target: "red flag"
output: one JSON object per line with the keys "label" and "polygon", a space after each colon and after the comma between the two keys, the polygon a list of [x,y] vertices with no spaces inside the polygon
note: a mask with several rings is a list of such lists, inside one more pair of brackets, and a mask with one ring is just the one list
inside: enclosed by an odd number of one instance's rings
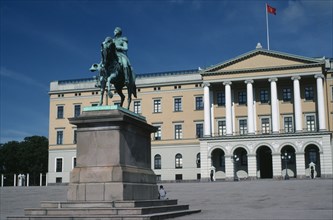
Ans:
{"label": "red flag", "polygon": [[276,8],[274,8],[270,6],[267,4],[267,12],[272,14],[276,15]]}

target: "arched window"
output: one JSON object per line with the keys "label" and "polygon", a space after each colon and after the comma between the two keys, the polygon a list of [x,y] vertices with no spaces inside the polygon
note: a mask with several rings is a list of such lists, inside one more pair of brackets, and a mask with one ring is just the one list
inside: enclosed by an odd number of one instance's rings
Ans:
{"label": "arched window", "polygon": [[197,168],[200,168],[201,167],[200,154],[199,152],[196,157],[196,160]]}
{"label": "arched window", "polygon": [[161,169],[161,156],[158,154],[157,153],[154,157],[154,169]]}
{"label": "arched window", "polygon": [[182,159],[182,155],[180,154],[176,154],[175,159],[175,168],[178,168],[179,169],[183,167]]}

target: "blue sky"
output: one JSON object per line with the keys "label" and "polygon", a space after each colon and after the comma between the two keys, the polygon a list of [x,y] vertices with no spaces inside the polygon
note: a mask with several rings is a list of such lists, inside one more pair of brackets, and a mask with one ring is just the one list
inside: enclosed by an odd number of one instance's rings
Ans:
{"label": "blue sky", "polygon": [[92,77],[88,69],[91,64],[100,60],[100,43],[108,36],[112,36],[115,27],[120,26],[123,30],[123,35],[129,38],[129,57],[136,74],[190,69],[207,67],[233,58],[254,49],[258,41],[267,49],[266,36],[265,2],[277,9],[277,16],[269,15],[270,43],[271,50],[309,57],[333,57],[332,47],[333,17],[333,0],[309,0],[299,1],[277,0],[273,1],[235,0],[231,1],[215,0],[173,0],[169,1],[137,0],[112,1],[86,0],[65,0],[61,1],[51,0],[1,0],[0,29],[1,38],[0,51],[0,143],[5,143],[11,140],[22,140],[25,136],[38,135],[48,136],[49,110],[49,85],[51,81]]}

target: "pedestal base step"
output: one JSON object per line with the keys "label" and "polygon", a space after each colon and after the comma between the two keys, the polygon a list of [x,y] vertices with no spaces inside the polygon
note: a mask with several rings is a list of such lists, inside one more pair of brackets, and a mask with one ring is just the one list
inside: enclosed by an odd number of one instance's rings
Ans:
{"label": "pedestal base step", "polygon": [[178,205],[176,200],[145,200],[143,201],[133,201],[87,202],[41,202],[41,208],[31,208],[25,209],[25,216],[17,217],[9,217],[6,219],[15,220],[44,220],[48,219],[75,220],[82,220],[86,219],[97,220],[107,220],[105,219],[114,220],[146,220],[165,219],[199,212],[202,210],[189,210],[189,205]]}

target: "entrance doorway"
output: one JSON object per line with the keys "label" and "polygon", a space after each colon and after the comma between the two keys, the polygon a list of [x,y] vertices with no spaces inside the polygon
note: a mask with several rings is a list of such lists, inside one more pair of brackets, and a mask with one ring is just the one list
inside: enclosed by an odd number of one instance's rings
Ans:
{"label": "entrance doorway", "polygon": [[262,146],[258,148],[256,152],[257,158],[257,172],[258,170],[260,174],[259,177],[262,178],[272,178],[273,176],[272,157],[272,152],[270,148],[266,146]]}
{"label": "entrance doorway", "polygon": [[313,145],[310,145],[305,148],[305,167],[308,169],[310,169],[310,163],[314,163],[315,165],[316,177],[320,177],[321,175],[320,162],[320,158],[319,149],[317,146]]}
{"label": "entrance doorway", "polygon": [[286,175],[286,168],[288,169],[287,173],[289,177],[295,177],[295,179],[297,174],[296,171],[296,160],[295,149],[291,146],[287,145],[289,146],[284,146],[281,150],[281,154],[283,157],[283,158],[281,157],[281,164],[283,176]]}
{"label": "entrance doorway", "polygon": [[225,177],[225,154],[223,150],[221,149],[216,149],[212,151],[211,155],[212,165],[215,169],[214,177],[216,180],[220,179],[224,179]]}

